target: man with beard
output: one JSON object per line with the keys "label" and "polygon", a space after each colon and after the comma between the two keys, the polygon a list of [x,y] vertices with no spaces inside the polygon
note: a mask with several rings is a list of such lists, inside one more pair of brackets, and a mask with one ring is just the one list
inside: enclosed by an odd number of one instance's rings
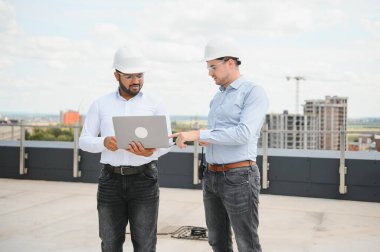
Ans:
{"label": "man with beard", "polygon": [[268,107],[268,98],[263,88],[250,81],[240,74],[239,66],[241,65],[240,53],[234,42],[223,39],[208,42],[206,47],[204,60],[207,64],[208,73],[219,87],[218,91],[211,102],[208,118],[208,129],[176,133],[170,137],[177,137],[176,143],[178,147],[182,148],[186,147],[186,141],[199,140],[201,144],[206,145],[206,159],[209,168],[204,172],[203,183],[203,197],[209,237],[209,242],[214,252],[229,252],[233,251],[231,226],[234,232],[239,252],[260,252],[261,248],[257,231],[259,222],[258,213],[258,208],[260,185],[260,173],[256,163],[257,149],[257,144]]}
{"label": "man with beard", "polygon": [[125,149],[119,149],[115,138],[112,117],[116,116],[163,115],[167,117],[168,132],[171,132],[169,119],[162,101],[146,93],[141,91],[144,83],[144,75],[146,71],[146,63],[142,55],[127,47],[122,47],[114,54],[114,76],[119,85],[117,90],[98,99],[92,104],[87,115],[79,141],[79,145],[82,150],[94,153],[101,153],[101,162],[103,166],[99,178],[97,200],[97,205],[99,221],[99,235],[102,241],[101,246],[103,252],[122,251],[125,238],[126,227],[129,221],[134,251],[145,252],[156,251],[156,240],[159,200],[159,192],[157,164],[157,159],[168,152],[170,148],[146,148],[139,142],[133,142]]}

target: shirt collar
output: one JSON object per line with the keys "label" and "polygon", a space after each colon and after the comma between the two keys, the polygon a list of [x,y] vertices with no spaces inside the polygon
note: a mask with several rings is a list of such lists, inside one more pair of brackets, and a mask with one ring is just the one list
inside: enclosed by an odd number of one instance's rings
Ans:
{"label": "shirt collar", "polygon": [[229,85],[225,88],[222,86],[219,87],[220,91],[223,91],[231,89],[237,89],[241,86],[245,79],[242,75],[239,78],[234,81]]}

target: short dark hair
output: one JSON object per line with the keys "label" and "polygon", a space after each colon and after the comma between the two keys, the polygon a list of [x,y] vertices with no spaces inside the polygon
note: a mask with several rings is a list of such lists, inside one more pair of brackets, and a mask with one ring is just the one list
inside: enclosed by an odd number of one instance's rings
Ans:
{"label": "short dark hair", "polygon": [[222,57],[215,59],[217,60],[228,61],[230,59],[234,60],[237,66],[241,65],[241,60],[240,62],[239,58],[233,57],[226,56],[228,57]]}

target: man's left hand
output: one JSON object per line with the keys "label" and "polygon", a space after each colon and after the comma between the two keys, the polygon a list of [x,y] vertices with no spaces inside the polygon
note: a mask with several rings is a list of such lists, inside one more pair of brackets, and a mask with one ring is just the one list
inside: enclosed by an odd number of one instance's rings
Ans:
{"label": "man's left hand", "polygon": [[144,148],[144,146],[139,142],[131,142],[127,148],[126,150],[136,155],[147,157],[151,156],[156,149],[157,148]]}

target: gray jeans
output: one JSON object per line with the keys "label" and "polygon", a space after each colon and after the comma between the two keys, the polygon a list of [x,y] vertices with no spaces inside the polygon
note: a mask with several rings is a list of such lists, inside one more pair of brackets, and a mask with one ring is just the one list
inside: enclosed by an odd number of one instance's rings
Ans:
{"label": "gray jeans", "polygon": [[235,168],[225,172],[215,172],[208,170],[205,171],[203,181],[203,197],[205,209],[206,222],[208,230],[209,242],[214,252],[229,252],[233,251],[231,225],[234,232],[239,252],[254,252],[261,251],[261,248],[257,231],[259,223],[258,214],[258,209],[260,185],[260,174],[257,165],[250,167]]}
{"label": "gray jeans", "polygon": [[152,252],[156,251],[157,234],[157,225],[159,200],[158,172],[156,167],[148,169],[142,173],[128,176],[112,173],[103,169],[99,178],[97,202],[97,206],[99,218],[99,234],[102,241],[101,247],[103,252],[119,252],[123,251],[123,244],[125,240],[126,226],[130,222],[131,238],[135,252]]}

